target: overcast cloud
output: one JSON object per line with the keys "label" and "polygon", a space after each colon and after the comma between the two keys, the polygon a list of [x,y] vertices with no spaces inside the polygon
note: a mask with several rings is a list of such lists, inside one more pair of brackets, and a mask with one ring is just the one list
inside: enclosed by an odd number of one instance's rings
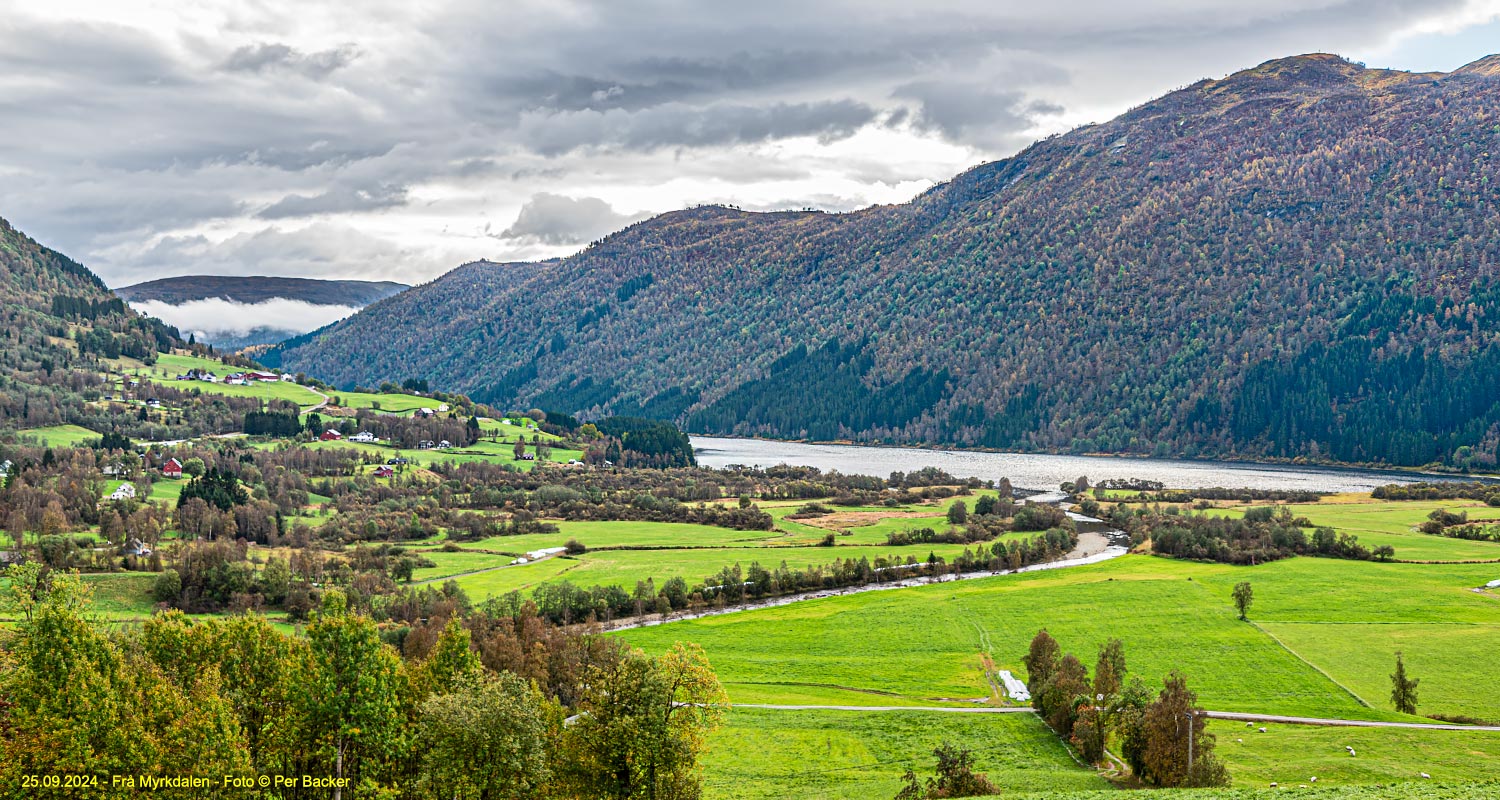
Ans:
{"label": "overcast cloud", "polygon": [[0,217],[91,266],[114,286],[178,274],[260,274],[421,282],[474,258],[513,260],[557,256],[650,214],[713,201],[757,209],[819,207],[837,210],[904,200],[974,164],[1012,154],[1037,138],[1111,116],[1169,90],[1285,55],[1326,50],[1394,69],[1450,69],[1484,55],[1500,25],[1500,0],[1183,0],[1022,2],[851,0],[765,0],[752,4],[695,4],[674,0],[552,0],[323,3],[297,2],[0,2]]}

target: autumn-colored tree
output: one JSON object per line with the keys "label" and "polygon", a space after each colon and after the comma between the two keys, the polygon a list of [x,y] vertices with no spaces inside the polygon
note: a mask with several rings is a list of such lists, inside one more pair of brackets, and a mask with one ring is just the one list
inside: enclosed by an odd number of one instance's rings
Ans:
{"label": "autumn-colored tree", "polygon": [[1041,689],[1041,704],[1038,708],[1050,726],[1065,740],[1072,736],[1074,724],[1081,710],[1092,707],[1094,701],[1085,666],[1073,653],[1067,653],[1059,662],[1056,670]]}
{"label": "autumn-colored tree", "polygon": [[[404,693],[399,656],[381,641],[375,624],[367,618],[348,612],[345,596],[337,591],[325,592],[323,606],[306,630],[311,649],[311,665],[299,690],[308,738],[317,746],[331,776],[338,778],[349,777],[357,784],[368,776],[365,762],[378,762],[392,751],[398,740],[403,716],[397,703]],[[335,789],[334,800],[342,798],[341,790]]]}
{"label": "autumn-colored tree", "polygon": [[696,764],[708,734],[722,723],[727,697],[699,646],[678,644],[657,660],[635,649],[610,662],[593,664],[586,672],[577,714],[566,728],[562,740],[563,784],[572,795],[597,798],[667,800],[697,797],[701,790]]}
{"label": "autumn-colored tree", "polygon": [[433,646],[427,657],[415,671],[414,680],[416,690],[420,696],[448,694],[474,682],[482,675],[483,668],[480,657],[471,646],[471,634],[455,616],[449,619]]}
{"label": "autumn-colored tree", "polygon": [[1097,695],[1103,695],[1103,703],[1109,703],[1120,691],[1127,672],[1127,668],[1123,642],[1116,638],[1111,638],[1100,650],[1094,673],[1093,688]]}
{"label": "autumn-colored tree", "polygon": [[1030,644],[1028,655],[1022,660],[1028,675],[1027,684],[1032,696],[1033,706],[1040,709],[1040,696],[1043,688],[1056,670],[1060,652],[1059,646],[1044,627],[1034,637]]}
{"label": "autumn-colored tree", "polygon": [[416,738],[424,747],[419,784],[430,797],[505,800],[536,797],[550,776],[547,754],[548,742],[560,732],[561,716],[558,707],[546,700],[534,685],[508,672],[486,677],[476,672],[451,692],[433,695],[419,707]]}
{"label": "autumn-colored tree", "polygon": [[1164,687],[1157,699],[1145,708],[1142,724],[1145,739],[1139,776],[1142,780],[1160,787],[1207,786],[1222,786],[1228,783],[1227,770],[1213,755],[1214,736],[1206,731],[1207,718],[1196,705],[1196,694],[1187,688],[1186,678],[1175,670],[1164,679]]}

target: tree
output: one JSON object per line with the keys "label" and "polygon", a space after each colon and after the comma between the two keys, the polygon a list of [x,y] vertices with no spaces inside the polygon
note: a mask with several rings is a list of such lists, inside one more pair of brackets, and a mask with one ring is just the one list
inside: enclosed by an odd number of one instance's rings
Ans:
{"label": "tree", "polygon": [[457,691],[459,687],[477,681],[483,673],[480,657],[471,647],[471,633],[455,617],[449,619],[433,646],[432,650],[417,670],[416,681],[418,691],[425,694],[442,695]]}
{"label": "tree", "polygon": [[966,504],[961,499],[953,503],[949,508],[947,512],[947,520],[950,525],[962,525],[967,521],[968,515],[968,510]]}
{"label": "tree", "polygon": [[1410,714],[1416,714],[1418,698],[1417,688],[1420,680],[1407,677],[1402,651],[1396,651],[1396,671],[1391,675],[1392,687],[1391,699],[1396,710],[1401,713]]}
{"label": "tree", "polygon": [[1062,657],[1049,679],[1043,684],[1038,709],[1052,728],[1065,740],[1071,737],[1080,706],[1086,707],[1094,705],[1085,667],[1074,654],[1068,653]]}
{"label": "tree", "polygon": [[679,643],[657,660],[632,649],[590,666],[585,674],[578,705],[579,714],[563,733],[564,782],[571,795],[598,798],[668,800],[698,797],[701,790],[695,764],[708,734],[722,723],[727,698],[700,647]]}
{"label": "tree", "polygon": [[1031,643],[1028,654],[1023,660],[1028,676],[1027,685],[1033,696],[1033,705],[1039,709],[1041,692],[1056,670],[1060,654],[1060,649],[1057,643],[1044,628],[1036,634]]}
{"label": "tree", "polygon": [[1186,677],[1174,670],[1164,679],[1164,687],[1157,699],[1146,708],[1142,720],[1145,739],[1140,777],[1145,781],[1161,787],[1195,787],[1228,785],[1228,775],[1222,764],[1212,755],[1215,739],[1206,730],[1206,718],[1196,704],[1196,694],[1187,688]]}
{"label": "tree", "polygon": [[1233,589],[1233,599],[1241,621],[1248,621],[1247,613],[1253,601],[1253,591],[1250,583],[1245,580],[1236,584]]}
{"label": "tree", "polygon": [[486,679],[478,672],[450,693],[434,695],[420,705],[416,736],[428,746],[422,758],[420,784],[430,797],[456,797],[504,800],[535,797],[550,776],[546,754],[552,720],[561,716],[534,685],[506,671]]}
{"label": "tree", "polygon": [[196,478],[203,475],[206,468],[203,459],[195,457],[185,459],[182,463],[182,473],[192,478]]}
{"label": "tree", "polygon": [[1127,670],[1123,643],[1118,638],[1111,638],[1100,650],[1094,674],[1094,692],[1103,696],[1104,701],[1110,701],[1120,692]]}
{"label": "tree", "polygon": [[524,436],[518,435],[513,448],[513,456],[516,460],[520,460],[525,455],[526,447]]}
{"label": "tree", "polygon": [[972,751],[945,741],[931,752],[937,757],[936,774],[927,779],[925,792],[914,773],[910,768],[903,777],[906,786],[896,795],[896,800],[920,800],[924,798],[952,798],[971,797],[995,794],[997,790],[986,774],[973,772],[974,760]]}
{"label": "tree", "polygon": [[[332,761],[332,775],[336,778],[351,777],[358,784],[366,760],[378,761],[395,748],[403,717],[396,704],[402,693],[399,656],[381,641],[377,628],[369,618],[349,613],[344,596],[336,590],[324,594],[324,605],[306,631],[311,649],[311,663],[302,693],[307,730],[320,755]],[[335,800],[342,798],[342,790],[335,788]]]}

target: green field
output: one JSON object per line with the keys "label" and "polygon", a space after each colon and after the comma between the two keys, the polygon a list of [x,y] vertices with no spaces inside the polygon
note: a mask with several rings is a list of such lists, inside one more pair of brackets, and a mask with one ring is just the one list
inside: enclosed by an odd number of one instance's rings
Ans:
{"label": "green field", "polygon": [[[706,798],[813,798],[831,800],[893,797],[905,768],[930,775],[933,747],[946,740],[973,750],[977,765],[1005,796],[1037,792],[1036,798],[1109,787],[1094,771],[1079,767],[1055,735],[1032,714],[959,714],[916,710],[859,712],[824,710],[768,710],[741,707],[730,712],[726,726],[714,736],[703,762]],[[1500,733],[1399,729],[1339,728],[1271,724],[1246,727],[1243,723],[1215,720],[1208,728],[1216,737],[1216,752],[1229,769],[1234,787],[1268,787],[1274,781],[1286,792],[1300,785],[1320,790],[1311,797],[1341,798],[1354,785],[1416,782],[1402,789],[1416,793],[1431,785],[1419,777],[1424,771],[1440,784],[1494,780],[1493,762],[1500,756]],[[1172,792],[1174,798],[1204,797],[1212,792]],[[1446,795],[1452,797],[1489,797],[1477,793]]]}
{"label": "green field", "polygon": [[[1358,537],[1361,544],[1370,547],[1389,545],[1395,549],[1397,559],[1421,561],[1500,560],[1500,543],[1461,540],[1420,533],[1414,529],[1434,510],[1441,508],[1456,512],[1467,511],[1472,518],[1500,518],[1500,508],[1489,507],[1478,501],[1457,500],[1384,502],[1370,500],[1366,495],[1361,502],[1346,501],[1311,504],[1293,504],[1286,507],[1296,516],[1306,516],[1314,525],[1331,527]],[[1239,517],[1249,505],[1226,509],[1217,509],[1208,513]]]}
{"label": "green field", "polygon": [[247,397],[288,400],[306,408],[320,404],[324,400],[319,394],[303,386],[286,382],[256,382],[245,385],[230,385],[197,381],[177,381],[174,377],[193,369],[203,370],[222,377],[242,370],[215,360],[179,354],[162,354],[154,366],[131,370],[128,374],[139,374],[160,385],[168,386],[185,391],[197,391],[207,394],[237,397]]}
{"label": "green field", "polygon": [[[1500,733],[1408,729],[1344,728],[1267,724],[1267,733],[1258,733],[1259,724],[1248,728],[1242,723],[1215,720],[1208,727],[1217,739],[1216,751],[1228,766],[1235,786],[1267,786],[1274,781],[1282,786],[1311,785],[1310,777],[1318,777],[1317,786],[1328,789],[1345,784],[1364,784],[1422,780],[1419,773],[1426,772],[1437,782],[1483,781],[1496,779],[1495,763],[1500,757]],[[1460,795],[1467,797],[1500,797],[1499,793]],[[1354,747],[1355,755],[1351,757],[1345,747]]]}
{"label": "green field", "polygon": [[[480,461],[513,465],[522,470],[534,469],[538,462],[514,459],[513,444],[491,442],[482,440],[472,447],[441,450],[402,449],[385,444],[354,442],[346,440],[330,440],[309,442],[298,445],[312,449],[351,449],[377,456],[383,461],[398,456],[407,458],[413,466],[429,466],[436,463],[459,463],[469,461]],[[550,461],[555,463],[582,458],[582,451],[559,449],[552,450]],[[281,446],[283,439],[257,443],[251,446],[267,449]]]}
{"label": "green field", "polygon": [[1079,652],[1090,665],[1099,645],[1112,635],[1125,641],[1132,671],[1154,682],[1171,669],[1182,669],[1208,709],[1370,719],[1399,719],[1376,690],[1348,692],[1336,683],[1359,684],[1352,662],[1363,659],[1375,670],[1389,670],[1395,647],[1377,637],[1350,641],[1350,650],[1328,653],[1290,650],[1255,626],[1237,621],[1229,596],[1235,582],[1250,579],[1257,595],[1251,617],[1270,631],[1287,622],[1446,624],[1462,622],[1477,644],[1455,652],[1438,639],[1410,642],[1404,646],[1413,663],[1448,660],[1424,696],[1424,708],[1476,707],[1473,688],[1447,682],[1444,673],[1481,675],[1491,670],[1500,622],[1500,599],[1470,591],[1496,571],[1490,566],[1376,564],[1301,558],[1251,568],[1200,564],[1131,555],[1097,565],[831,598],[628,631],[624,637],[654,652],[679,639],[703,644],[736,702],[782,702],[813,687],[836,691],[847,705],[885,704],[876,691],[910,699],[977,698],[989,695],[981,670],[981,652],[990,655],[999,667],[1017,670],[1031,636],[1046,626],[1065,648]]}
{"label": "green field", "polygon": [[70,424],[18,430],[18,435],[24,437],[30,437],[35,439],[45,446],[52,447],[82,447],[91,442],[96,442],[101,438],[100,434],[79,426]]}
{"label": "green field", "polygon": [[442,402],[431,398],[404,394],[386,394],[331,391],[329,395],[333,404],[348,408],[359,409],[365,408],[394,413],[410,412],[422,408],[437,410]]}
{"label": "green field", "polygon": [[973,750],[977,766],[1003,791],[1106,789],[1109,785],[1092,770],[1078,766],[1055,735],[1031,714],[954,714],[916,711],[882,712],[804,711],[736,709],[730,712],[726,726],[714,736],[703,762],[705,798],[796,798],[808,800],[890,798],[899,790],[901,776],[909,767],[921,774],[930,774],[933,762],[931,751],[946,739]]}

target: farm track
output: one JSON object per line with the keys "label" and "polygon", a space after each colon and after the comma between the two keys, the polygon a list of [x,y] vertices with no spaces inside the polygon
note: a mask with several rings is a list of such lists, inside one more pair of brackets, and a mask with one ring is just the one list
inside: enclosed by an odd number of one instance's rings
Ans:
{"label": "farm track", "polygon": [[[1420,723],[1318,718],[1205,710],[1201,715],[1210,719],[1328,727],[1359,727],[1482,732],[1500,732],[1500,726],[1471,726],[1436,723]],[[1031,707],[961,707],[806,705],[750,704],[732,704],[736,708],[749,708],[767,710],[821,710],[867,712],[892,712],[897,711],[984,714],[1009,713],[1036,713]]]}

